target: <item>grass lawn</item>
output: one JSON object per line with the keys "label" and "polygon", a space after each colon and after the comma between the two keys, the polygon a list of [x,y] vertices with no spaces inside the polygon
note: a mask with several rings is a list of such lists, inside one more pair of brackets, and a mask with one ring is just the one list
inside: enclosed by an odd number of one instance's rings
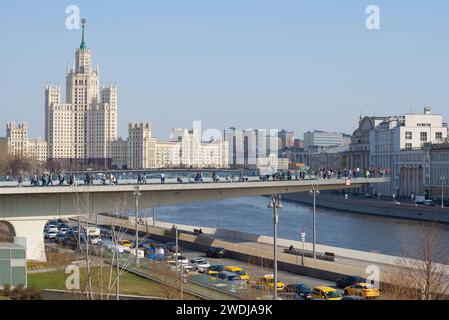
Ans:
{"label": "grass lawn", "polygon": [[[120,278],[120,293],[124,294],[135,295],[155,296],[163,298],[178,298],[178,290],[168,289],[164,286],[155,282],[124,272]],[[66,290],[65,282],[68,275],[63,272],[45,272],[43,273],[32,273],[28,274],[28,286],[37,288],[38,289],[55,289]],[[104,276],[100,277],[100,268],[96,267],[93,272],[93,277],[92,277],[94,292],[100,292],[102,286],[103,288],[103,292],[105,292],[109,282],[109,267],[104,267],[102,272]],[[87,275],[85,269],[80,269],[81,277],[80,285],[82,289],[87,283]],[[184,295],[185,299],[196,299],[194,296]],[[115,294],[115,285],[110,292]],[[100,285],[100,279],[103,278],[103,285]],[[113,272],[113,277],[115,276],[115,272]]]}

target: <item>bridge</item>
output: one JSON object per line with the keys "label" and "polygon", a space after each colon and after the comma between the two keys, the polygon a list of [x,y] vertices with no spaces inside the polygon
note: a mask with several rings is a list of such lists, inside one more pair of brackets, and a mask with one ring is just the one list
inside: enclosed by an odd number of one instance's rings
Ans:
{"label": "bridge", "polygon": [[[58,218],[66,218],[103,213],[121,213],[135,208],[134,195],[136,184],[125,184],[121,185],[64,186],[44,187],[0,187],[0,221],[6,222],[10,229],[11,233],[18,237],[27,237],[27,259],[32,260],[45,261],[45,251],[43,235],[43,228],[48,220]],[[251,196],[305,192],[311,190],[312,186],[316,186],[319,190],[335,190],[348,188],[346,179],[310,180],[258,181],[254,179],[247,182],[193,183],[139,184],[139,208],[147,208],[201,201],[208,201]],[[350,188],[356,188],[368,184],[384,183],[389,182],[389,178],[361,178],[351,179]]]}

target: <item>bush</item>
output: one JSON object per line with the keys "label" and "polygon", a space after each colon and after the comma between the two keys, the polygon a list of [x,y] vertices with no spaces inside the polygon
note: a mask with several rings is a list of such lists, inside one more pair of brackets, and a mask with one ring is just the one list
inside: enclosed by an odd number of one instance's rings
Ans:
{"label": "bush", "polygon": [[13,300],[42,300],[42,296],[41,291],[35,288],[25,288],[23,284],[19,284],[12,290],[8,292],[10,293],[6,296],[8,296]]}

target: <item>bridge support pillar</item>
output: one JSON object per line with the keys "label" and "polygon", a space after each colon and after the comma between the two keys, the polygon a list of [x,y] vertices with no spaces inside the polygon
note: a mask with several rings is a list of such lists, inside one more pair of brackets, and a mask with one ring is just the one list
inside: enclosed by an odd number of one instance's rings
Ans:
{"label": "bridge support pillar", "polygon": [[49,221],[47,220],[31,220],[29,221],[10,221],[10,223],[14,228],[16,237],[22,237],[26,238],[26,247],[27,245],[26,254],[27,260],[30,260],[42,262],[46,262],[45,246],[43,233],[45,224]]}

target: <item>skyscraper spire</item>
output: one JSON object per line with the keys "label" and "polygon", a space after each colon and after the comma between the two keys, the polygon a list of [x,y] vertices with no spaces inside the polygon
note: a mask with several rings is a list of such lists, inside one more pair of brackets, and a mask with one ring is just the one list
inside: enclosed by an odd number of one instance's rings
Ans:
{"label": "skyscraper spire", "polygon": [[81,41],[80,49],[87,49],[85,42],[85,25],[87,21],[83,18],[81,21],[82,27],[82,43]]}

